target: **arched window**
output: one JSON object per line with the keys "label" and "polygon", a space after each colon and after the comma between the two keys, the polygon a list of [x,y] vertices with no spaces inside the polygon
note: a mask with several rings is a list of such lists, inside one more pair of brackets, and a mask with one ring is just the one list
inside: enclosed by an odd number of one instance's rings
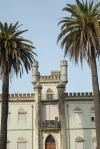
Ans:
{"label": "arched window", "polygon": [[84,139],[82,137],[78,136],[75,140],[75,145],[76,145],[75,149],[84,149]]}
{"label": "arched window", "polygon": [[95,111],[93,106],[91,109],[91,122],[94,122],[95,120]]}
{"label": "arched window", "polygon": [[92,148],[95,149],[96,149],[97,145],[96,137],[94,136],[92,139]]}
{"label": "arched window", "polygon": [[52,100],[53,98],[53,93],[51,89],[49,88],[46,93],[47,95],[47,100]]}
{"label": "arched window", "polygon": [[77,123],[81,123],[82,121],[82,112],[80,108],[78,107],[77,106],[74,110],[74,122]]}
{"label": "arched window", "polygon": [[18,137],[17,144],[17,149],[26,149],[26,144],[27,140],[26,142],[25,138],[21,137],[19,139]]}
{"label": "arched window", "polygon": [[46,139],[45,142],[45,149],[50,149],[48,148],[56,149],[56,145],[54,137],[50,134]]}
{"label": "arched window", "polygon": [[26,123],[26,113],[27,113],[23,107],[20,107],[18,111],[18,123]]}

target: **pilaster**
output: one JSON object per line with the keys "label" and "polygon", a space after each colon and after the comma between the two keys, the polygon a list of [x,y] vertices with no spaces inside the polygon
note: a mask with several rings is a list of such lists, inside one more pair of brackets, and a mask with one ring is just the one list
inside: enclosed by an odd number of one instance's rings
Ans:
{"label": "pilaster", "polygon": [[61,140],[60,145],[60,149],[66,149],[66,128],[65,113],[65,101],[64,103],[65,99],[64,101],[65,97],[65,84],[64,84],[61,82],[60,82],[57,87],[58,91],[58,95],[59,105],[59,119],[61,123],[61,127],[60,138],[60,142]]}
{"label": "pilaster", "polygon": [[40,144],[41,140],[40,142],[40,131],[39,130],[41,126],[41,92],[42,86],[38,83],[40,82],[37,82],[34,87],[35,91],[35,145],[34,149],[41,149]]}

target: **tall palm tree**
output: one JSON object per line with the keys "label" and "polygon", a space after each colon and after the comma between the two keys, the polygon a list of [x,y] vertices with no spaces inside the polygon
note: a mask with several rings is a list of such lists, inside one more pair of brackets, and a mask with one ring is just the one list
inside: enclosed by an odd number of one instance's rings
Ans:
{"label": "tall palm tree", "polygon": [[32,45],[33,43],[29,40],[25,39],[19,35],[21,35],[21,34],[27,31],[28,30],[25,30],[21,31],[17,29],[22,25],[18,25],[18,22],[16,22],[13,26],[12,22],[9,26],[7,23],[2,24],[0,21],[0,71],[2,79],[2,107],[1,124],[0,149],[6,149],[7,135],[7,122],[8,110],[9,92],[9,76],[13,74],[14,72],[17,76],[19,72],[21,77],[23,73],[23,67],[24,67],[27,73],[31,68],[32,62],[34,59],[34,55],[35,53],[33,51],[34,47]]}
{"label": "tall palm tree", "polygon": [[58,25],[62,24],[61,29],[61,31],[58,36],[57,43],[61,40],[61,48],[65,48],[64,49],[65,56],[69,55],[71,61],[72,59],[74,60],[77,65],[80,59],[81,66],[83,64],[83,60],[85,59],[91,69],[92,79],[93,88],[94,96],[95,117],[96,128],[97,144],[97,149],[100,149],[100,103],[99,88],[97,70],[96,61],[97,57],[99,60],[100,56],[100,2],[95,3],[93,0],[85,1],[76,0],[76,4],[67,4],[66,7],[63,8],[63,11],[65,11],[68,13],[70,13],[70,17],[64,17],[59,21]]}

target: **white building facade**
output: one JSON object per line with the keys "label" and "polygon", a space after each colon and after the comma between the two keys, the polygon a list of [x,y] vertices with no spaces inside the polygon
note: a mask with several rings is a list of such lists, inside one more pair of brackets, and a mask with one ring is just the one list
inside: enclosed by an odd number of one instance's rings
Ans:
{"label": "white building facade", "polygon": [[65,86],[68,81],[67,78],[67,61],[63,60],[61,63],[61,71],[51,71],[51,75],[47,76],[41,76],[38,70],[38,62],[34,60],[32,67],[32,82],[34,86],[34,93],[30,95],[31,94],[10,94],[9,104],[8,121],[8,126],[7,149],[96,149],[96,143],[95,120],[95,114],[93,100],[93,93],[65,93]]}

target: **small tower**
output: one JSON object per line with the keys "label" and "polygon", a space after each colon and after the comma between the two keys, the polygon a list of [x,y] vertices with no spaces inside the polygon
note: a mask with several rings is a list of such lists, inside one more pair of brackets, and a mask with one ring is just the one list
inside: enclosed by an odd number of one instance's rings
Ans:
{"label": "small tower", "polygon": [[67,65],[68,67],[67,62],[66,60],[62,60],[61,63],[60,68],[61,66],[61,80],[63,83],[67,83],[68,82],[67,77]]}
{"label": "small tower", "polygon": [[40,72],[39,74],[38,69],[38,62],[37,61],[33,61],[32,68],[32,83],[35,84],[36,84],[39,79]]}

